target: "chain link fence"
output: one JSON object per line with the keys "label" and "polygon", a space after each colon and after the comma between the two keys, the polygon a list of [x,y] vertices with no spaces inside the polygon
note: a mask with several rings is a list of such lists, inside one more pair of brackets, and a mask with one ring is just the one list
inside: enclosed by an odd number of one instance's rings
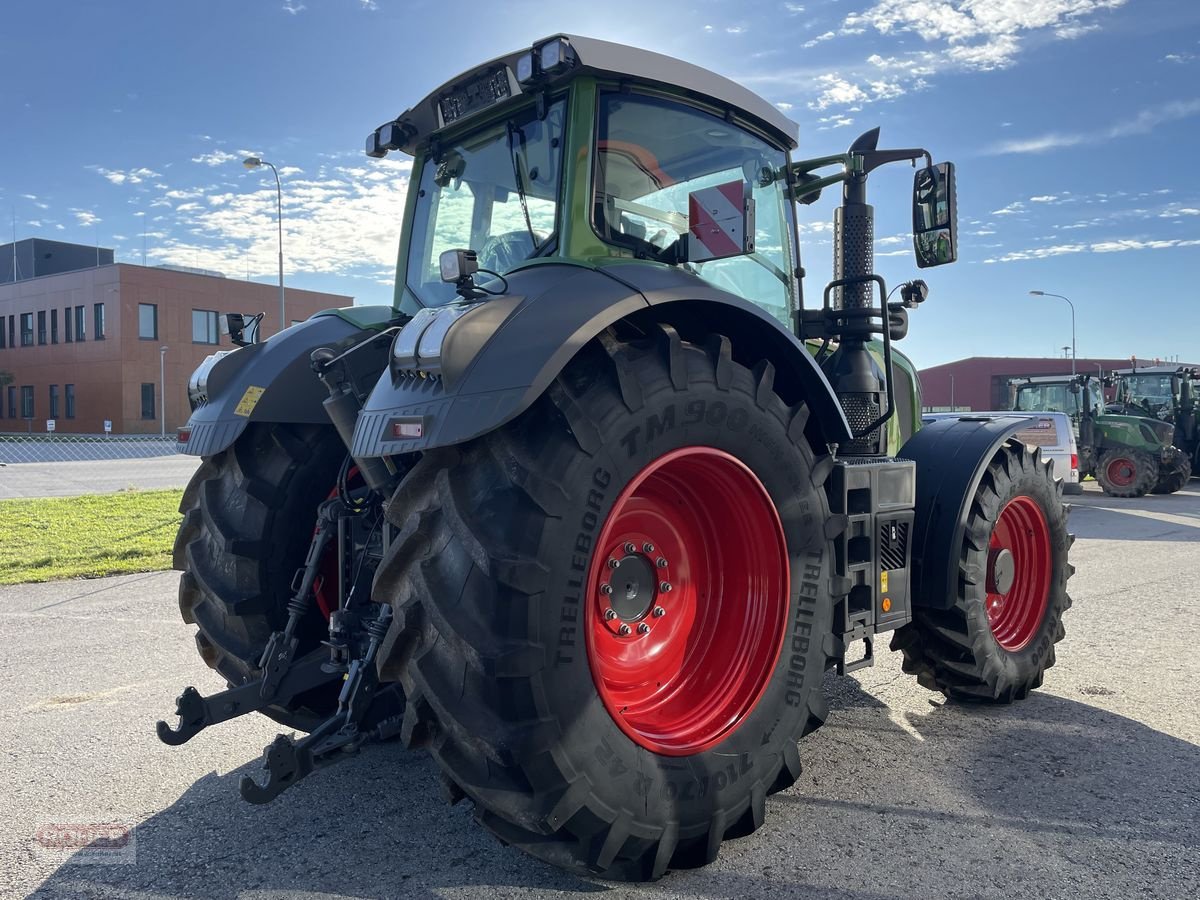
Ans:
{"label": "chain link fence", "polygon": [[174,434],[165,437],[158,435],[48,434],[0,433],[0,464],[87,461],[148,458],[170,456],[178,453]]}

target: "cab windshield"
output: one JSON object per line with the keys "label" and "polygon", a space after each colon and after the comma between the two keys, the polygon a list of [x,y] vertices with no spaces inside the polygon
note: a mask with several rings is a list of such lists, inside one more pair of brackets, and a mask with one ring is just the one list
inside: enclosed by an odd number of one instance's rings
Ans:
{"label": "cab windshield", "polygon": [[1125,402],[1144,405],[1149,409],[1156,411],[1172,404],[1174,389],[1172,375],[1147,374],[1122,377],[1122,384]]}
{"label": "cab windshield", "polygon": [[448,249],[469,248],[477,251],[480,268],[504,275],[526,259],[548,252],[556,241],[562,139],[565,120],[565,100],[550,103],[541,119],[532,107],[440,148],[423,162],[407,263],[407,286],[423,306],[440,306],[458,299],[454,285],[440,281],[439,255]]}
{"label": "cab windshield", "polygon": [[755,253],[683,265],[715,286],[756,303],[789,327],[795,300],[792,211],[783,179],[775,176],[786,168],[786,154],[741,127],[696,108],[669,99],[625,93],[605,93],[600,99],[595,176],[594,228],[602,239],[644,258],[673,261],[680,237],[688,232],[689,193],[731,182],[750,182],[755,203]]}
{"label": "cab windshield", "polygon": [[1085,401],[1093,412],[1103,411],[1103,398],[1100,388],[1090,380],[1076,393],[1072,393],[1067,384],[1060,383],[1044,384],[1026,384],[1018,387],[1014,409],[1021,411],[1062,412],[1077,418],[1082,410],[1081,401]]}

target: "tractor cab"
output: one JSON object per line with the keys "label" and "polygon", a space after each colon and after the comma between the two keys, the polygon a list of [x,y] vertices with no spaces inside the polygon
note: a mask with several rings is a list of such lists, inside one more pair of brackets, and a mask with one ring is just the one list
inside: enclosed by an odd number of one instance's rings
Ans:
{"label": "tractor cab", "polygon": [[[635,261],[676,267],[719,289],[750,301],[792,331],[802,296],[795,205],[814,200],[823,186],[860,176],[882,162],[925,157],[924,151],[883,151],[864,146],[856,161],[848,154],[792,163],[797,126],[772,105],[737,84],[691,64],[649,52],[582,37],[560,35],[482,65],[445,84],[366,138],[367,155],[377,158],[397,150],[414,156],[414,164],[398,264],[395,305],[405,314],[461,302],[464,273],[455,256],[442,269],[441,256],[451,250],[470,250],[484,291],[507,291],[509,276],[542,263],[603,267]],[[914,184],[914,245],[919,266],[938,265],[955,260],[953,174],[945,165],[921,169]],[[847,172],[820,180],[812,169],[841,163]]]}

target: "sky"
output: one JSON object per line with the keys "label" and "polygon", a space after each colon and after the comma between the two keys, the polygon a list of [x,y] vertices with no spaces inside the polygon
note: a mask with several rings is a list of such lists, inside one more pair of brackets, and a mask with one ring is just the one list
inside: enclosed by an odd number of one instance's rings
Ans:
{"label": "sky", "polygon": [[[689,60],[744,83],[800,124],[800,158],[843,152],[862,131],[881,125],[881,147],[922,147],[957,164],[959,263],[921,272],[913,263],[910,229],[911,170],[896,164],[871,175],[869,199],[876,208],[876,269],[892,285],[920,275],[930,283],[929,300],[913,313],[903,350],[923,367],[973,355],[1058,356],[1071,341],[1071,309],[1061,299],[1029,296],[1030,289],[1065,295],[1074,303],[1078,356],[1200,359],[1200,180],[1195,149],[1200,142],[1200,4],[1191,0],[808,0],[544,2],[481,0],[108,0],[104,3],[7,0],[0,32],[0,239],[39,237],[112,247],[118,262],[193,266],[269,283],[277,279],[276,191],[269,169],[246,171],[240,160],[251,153],[277,164],[282,182],[286,284],[354,296],[357,303],[389,303],[409,165],[398,153],[376,162],[361,152],[365,135],[462,70],[561,30],[627,43]],[[799,208],[807,298],[817,303],[832,268],[831,223],[839,192],[829,189],[816,204]]]}

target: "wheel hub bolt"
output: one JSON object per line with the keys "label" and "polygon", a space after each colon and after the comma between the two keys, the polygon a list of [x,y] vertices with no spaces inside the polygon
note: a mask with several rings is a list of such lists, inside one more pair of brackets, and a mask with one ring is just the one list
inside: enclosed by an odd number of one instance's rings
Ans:
{"label": "wheel hub bolt", "polygon": [[600,586],[601,593],[605,595],[610,595],[614,592],[611,584],[606,583]]}
{"label": "wheel hub bolt", "polygon": [[668,566],[668,562],[665,557],[659,556],[656,561],[657,568],[665,568]]}
{"label": "wheel hub bolt", "polygon": [[617,614],[613,608],[609,608],[604,611],[604,616],[606,620],[611,620],[616,618]]}
{"label": "wheel hub bolt", "polygon": [[644,635],[649,633],[650,629],[648,623],[643,622],[638,625],[638,633]]}
{"label": "wheel hub bolt", "polygon": [[620,564],[618,560],[614,558],[610,558],[608,561],[609,568],[614,569],[618,568]]}
{"label": "wheel hub bolt", "polygon": [[650,555],[654,553],[655,549],[654,544],[647,542],[643,544],[643,551],[646,555]]}
{"label": "wheel hub bolt", "polygon": [[660,583],[659,588],[660,592],[664,593],[668,593],[672,590],[672,586],[670,582],[664,581]]}
{"label": "wheel hub bolt", "polygon": [[627,554],[632,554],[636,552],[636,545],[631,542],[627,542],[624,546],[624,549]]}
{"label": "wheel hub bolt", "polygon": [[660,606],[656,606],[653,610],[652,614],[655,618],[665,616],[665,609]]}
{"label": "wheel hub bolt", "polygon": [[619,629],[619,633],[623,636],[627,636],[631,633],[631,629],[629,625],[622,623]]}

